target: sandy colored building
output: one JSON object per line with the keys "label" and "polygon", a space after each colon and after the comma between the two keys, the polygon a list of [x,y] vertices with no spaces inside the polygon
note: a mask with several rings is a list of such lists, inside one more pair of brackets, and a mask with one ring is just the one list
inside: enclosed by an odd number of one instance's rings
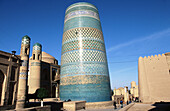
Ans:
{"label": "sandy colored building", "polygon": [[16,102],[17,95],[17,91],[18,83],[17,85],[18,78],[20,67],[20,56],[15,56],[10,53],[4,52],[5,51],[0,51],[0,106],[9,105],[14,105]]}
{"label": "sandy colored building", "polygon": [[138,63],[138,73],[139,91],[139,99],[144,103],[151,103],[163,101],[166,102],[170,102],[170,92],[169,94],[170,88],[170,54],[169,52],[161,55],[159,53],[159,55],[144,57],[140,57]]}
{"label": "sandy colored building", "polygon": [[140,97],[139,96],[138,92],[139,94],[138,89],[138,84],[137,86],[135,81],[132,81],[131,83],[130,94],[134,95],[132,96],[136,98],[136,97]]}
{"label": "sandy colored building", "polygon": [[117,89],[115,88],[113,91],[112,101],[113,100],[117,102],[115,103],[120,103],[121,99],[122,100],[125,102],[126,102],[130,100],[131,97],[132,99],[132,95],[130,94],[129,93],[128,87],[127,86],[123,87],[125,88],[121,87]]}
{"label": "sandy colored building", "polygon": [[59,98],[59,91],[60,71],[60,66],[58,64],[58,60],[57,60],[52,56],[49,54],[45,52],[42,52],[42,47],[39,43],[35,43],[37,44],[34,44],[33,49],[32,57],[30,57],[30,62],[29,67],[30,65],[29,82],[28,80],[29,91],[28,89],[29,94],[31,94],[35,93],[38,88],[43,88],[47,89],[49,96],[55,98],[53,97]]}
{"label": "sandy colored building", "polygon": [[116,88],[112,91],[114,91],[114,95],[124,95],[124,89],[125,88],[121,87],[117,89]]}
{"label": "sandy colored building", "polygon": [[[52,56],[45,52],[40,51],[40,53],[33,53],[29,60],[22,59],[23,54],[28,56],[29,49],[22,43],[27,43],[27,42],[24,38],[26,37],[25,35],[22,39],[21,49],[22,54],[18,55],[15,55],[15,50],[13,53],[3,52],[5,51],[0,51],[0,110],[5,108],[7,108],[3,106],[10,106],[10,108],[15,108],[17,101],[17,97],[22,97],[19,99],[25,99],[25,92],[27,93],[31,86],[35,90],[30,90],[30,94],[34,93],[34,91],[38,88],[42,87],[47,89],[48,91],[49,97],[54,97],[58,98],[59,97],[59,93],[60,73],[60,65],[58,65],[58,61]],[[35,65],[38,60],[39,60],[39,70],[37,67],[36,69],[30,68]],[[37,84],[33,84],[31,80],[35,79],[33,78],[35,77],[39,83],[38,87]],[[40,75],[38,79],[37,77],[32,75],[37,75],[38,73],[35,72],[41,72],[39,73]],[[29,63],[29,71],[28,73],[28,69],[24,67],[28,65],[26,64]],[[22,105],[22,103],[18,105],[24,108],[24,102]],[[28,78],[28,84],[24,81]],[[34,60],[34,55],[35,57],[36,60]],[[20,85],[21,88],[19,88],[19,83]],[[42,54],[40,55],[36,56],[38,55],[36,54]],[[24,79],[22,80],[20,81],[20,79]],[[28,86],[28,88],[26,87],[24,86]],[[19,81],[22,83],[17,82]],[[22,95],[23,97],[19,96]],[[25,71],[25,73],[22,72]],[[21,91],[20,92],[20,93],[17,92]],[[22,90],[24,89],[25,91]]]}

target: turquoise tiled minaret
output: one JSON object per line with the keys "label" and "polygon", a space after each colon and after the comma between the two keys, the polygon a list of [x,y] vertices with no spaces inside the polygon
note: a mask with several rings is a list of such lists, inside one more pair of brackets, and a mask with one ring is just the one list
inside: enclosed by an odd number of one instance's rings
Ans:
{"label": "turquoise tiled minaret", "polygon": [[66,100],[70,99],[74,101],[77,100],[86,100],[87,102],[91,102],[110,101],[111,99],[111,95],[110,82],[107,62],[106,55],[105,46],[99,17],[98,10],[95,6],[89,3],[81,2],[80,3],[76,3],[68,7],[65,14],[64,29],[62,44],[61,69],[61,73],[60,78],[61,76],[60,85],[60,96],[61,100]]}

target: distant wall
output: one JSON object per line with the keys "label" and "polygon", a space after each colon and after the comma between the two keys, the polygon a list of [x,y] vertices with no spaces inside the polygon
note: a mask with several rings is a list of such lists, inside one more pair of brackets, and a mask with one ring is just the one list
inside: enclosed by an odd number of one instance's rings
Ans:
{"label": "distant wall", "polygon": [[170,92],[169,94],[170,88],[170,70],[170,66],[168,62],[170,59],[169,53],[166,53],[166,54],[144,57],[145,58],[140,57],[138,63],[138,73],[139,91],[139,96],[141,101],[145,103],[159,102],[161,101],[170,102]]}

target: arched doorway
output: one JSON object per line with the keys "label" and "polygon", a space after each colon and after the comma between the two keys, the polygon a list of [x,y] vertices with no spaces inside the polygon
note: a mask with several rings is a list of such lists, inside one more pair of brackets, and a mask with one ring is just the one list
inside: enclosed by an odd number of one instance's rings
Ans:
{"label": "arched doorway", "polygon": [[3,72],[0,70],[0,102],[1,104],[2,92],[3,88],[4,76]]}

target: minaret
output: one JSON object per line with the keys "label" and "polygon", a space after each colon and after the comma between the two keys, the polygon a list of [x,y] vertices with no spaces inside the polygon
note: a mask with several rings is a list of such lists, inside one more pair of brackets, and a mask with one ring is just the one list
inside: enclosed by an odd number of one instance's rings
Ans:
{"label": "minaret", "polygon": [[21,50],[20,54],[22,63],[21,61],[21,63],[19,76],[18,87],[17,101],[16,105],[16,109],[24,108],[25,105],[25,101],[28,89],[27,84],[28,80],[27,82],[28,74],[28,65],[29,61],[30,45],[30,37],[28,37],[27,35],[22,38]]}
{"label": "minaret", "polygon": [[98,10],[95,6],[89,3],[83,2],[79,2],[81,3],[77,3],[73,4],[66,9],[65,15],[64,28],[62,44],[61,68],[60,81],[60,96],[61,100],[66,100],[70,99],[74,101],[84,100],[88,102],[92,102],[109,101],[111,100],[111,95],[110,82],[106,54],[105,47],[101,25],[99,17]]}
{"label": "minaret", "polygon": [[41,68],[42,52],[42,45],[38,43],[35,43],[33,46],[32,58],[31,63],[29,79],[29,93],[31,94],[35,93],[38,88],[40,88],[41,78]]}

